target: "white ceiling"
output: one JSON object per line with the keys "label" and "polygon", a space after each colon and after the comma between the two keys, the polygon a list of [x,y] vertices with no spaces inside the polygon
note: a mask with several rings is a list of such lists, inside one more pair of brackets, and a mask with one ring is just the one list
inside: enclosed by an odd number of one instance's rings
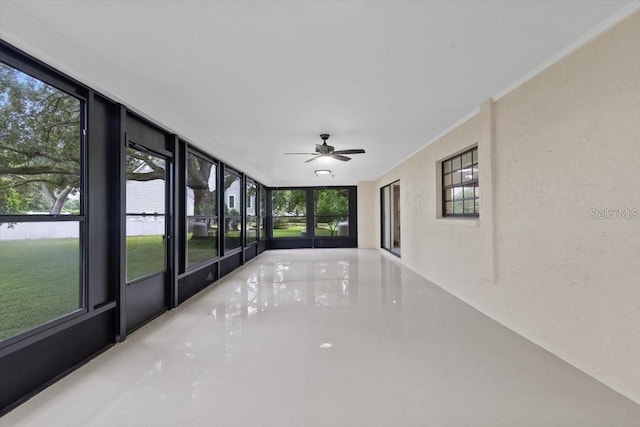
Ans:
{"label": "white ceiling", "polygon": [[[40,59],[165,126],[205,150],[271,186],[356,184],[360,180],[373,180],[475,110],[481,103],[508,87],[614,15],[624,14],[638,5],[625,1],[393,1],[321,1],[241,2],[195,1],[22,1],[0,0],[0,37]],[[330,143],[338,149],[365,148],[368,154],[356,155],[347,163],[333,161],[334,178],[316,178],[313,171],[323,165],[325,158],[306,164],[304,156],[283,156],[284,152],[312,151],[320,133],[331,133]]]}

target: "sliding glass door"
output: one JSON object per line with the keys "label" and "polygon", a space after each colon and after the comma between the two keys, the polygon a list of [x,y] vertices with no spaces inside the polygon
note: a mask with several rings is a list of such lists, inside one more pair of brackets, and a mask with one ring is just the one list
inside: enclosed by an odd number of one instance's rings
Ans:
{"label": "sliding glass door", "polygon": [[401,254],[400,231],[400,181],[397,181],[381,188],[381,247],[388,250],[398,256]]}

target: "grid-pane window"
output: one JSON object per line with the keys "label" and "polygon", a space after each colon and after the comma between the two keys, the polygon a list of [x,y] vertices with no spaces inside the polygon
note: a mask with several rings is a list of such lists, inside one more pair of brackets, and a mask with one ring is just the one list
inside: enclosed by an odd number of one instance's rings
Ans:
{"label": "grid-pane window", "polygon": [[84,290],[82,277],[83,259],[82,255],[84,222],[82,203],[82,144],[84,129],[84,101],[3,63],[0,63],[0,342],[84,308]]}
{"label": "grid-pane window", "polygon": [[462,216],[479,217],[479,204],[480,198],[478,172],[478,149],[476,147],[471,149],[442,162],[443,204],[443,216]]}
{"label": "grid-pane window", "polygon": [[216,257],[218,253],[217,243],[218,239],[217,192],[217,165],[213,162],[195,154],[188,152],[187,161],[187,186],[186,197],[187,219],[187,266],[190,267]]}

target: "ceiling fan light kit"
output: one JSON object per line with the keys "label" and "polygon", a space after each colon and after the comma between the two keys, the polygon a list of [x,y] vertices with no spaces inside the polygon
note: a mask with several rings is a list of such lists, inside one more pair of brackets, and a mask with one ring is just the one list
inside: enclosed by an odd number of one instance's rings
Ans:
{"label": "ceiling fan light kit", "polygon": [[320,157],[328,157],[342,161],[347,161],[351,160],[351,157],[347,157],[346,154],[365,154],[365,149],[357,149],[335,150],[335,147],[327,144],[330,134],[321,134],[320,137],[324,142],[321,144],[316,144],[314,153],[283,153],[287,155],[309,155],[314,156],[304,162],[307,163],[313,161]]}

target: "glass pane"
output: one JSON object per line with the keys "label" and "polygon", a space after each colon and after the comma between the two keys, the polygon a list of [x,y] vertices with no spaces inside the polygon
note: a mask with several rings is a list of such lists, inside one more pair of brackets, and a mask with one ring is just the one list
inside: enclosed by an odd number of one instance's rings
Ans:
{"label": "glass pane", "polygon": [[257,187],[255,183],[251,181],[247,181],[246,186],[246,216],[257,216],[256,205]]}
{"label": "glass pane", "polygon": [[448,215],[453,213],[453,203],[451,202],[446,202],[445,205],[445,214]]}
{"label": "glass pane", "polygon": [[444,176],[444,186],[450,186],[452,182],[451,175],[452,174],[448,174]]}
{"label": "glass pane", "polygon": [[472,199],[475,197],[474,194],[474,187],[470,186],[465,186],[464,189],[464,198],[467,199]]}
{"label": "glass pane", "polygon": [[478,180],[479,176],[478,172],[478,168],[479,167],[475,166],[473,168],[473,175],[472,179],[476,181]]}
{"label": "glass pane", "polygon": [[382,212],[384,217],[384,221],[382,233],[382,247],[391,250],[390,240],[391,242],[391,195],[390,186],[385,186],[387,187],[383,187],[383,201]]}
{"label": "glass pane", "polygon": [[306,228],[306,216],[278,216],[273,218],[273,238],[285,238],[308,237],[308,234]]}
{"label": "glass pane", "polygon": [[473,177],[472,170],[471,168],[465,168],[464,170],[463,168],[461,172],[462,176],[462,182],[467,182],[472,181]]}
{"label": "glass pane", "polygon": [[451,162],[448,160],[443,162],[443,172],[446,173],[450,172],[451,170]]}
{"label": "glass pane", "polygon": [[266,193],[265,189],[261,184],[259,193],[260,203],[260,225],[259,234],[261,240],[266,238]]}
{"label": "glass pane", "polygon": [[461,156],[462,162],[462,167],[470,166],[472,163],[472,152],[470,151],[465,153]]}
{"label": "glass pane", "polygon": [[248,180],[246,184],[246,225],[244,229],[245,230],[246,240],[247,244],[257,241],[258,237],[258,222],[256,205],[257,191],[257,186],[255,182]]}
{"label": "glass pane", "polygon": [[456,157],[452,159],[451,158],[452,165],[452,169],[453,171],[461,169],[461,157]]}
{"label": "glass pane", "polygon": [[225,218],[225,249],[230,250],[238,248],[242,246],[241,233],[241,225],[242,219],[240,215],[235,217],[229,217]]}
{"label": "glass pane", "polygon": [[474,212],[475,200],[473,199],[469,199],[464,201],[464,213],[467,214],[473,214]]}
{"label": "glass pane", "polygon": [[82,120],[81,101],[41,81],[0,62],[0,157],[0,215],[80,214],[80,171]]}
{"label": "glass pane", "polygon": [[190,267],[217,256],[218,222],[217,218],[197,218],[189,217],[187,220],[187,266]]}
{"label": "glass pane", "polygon": [[80,272],[80,223],[75,221],[48,222],[0,224],[0,341],[80,309],[83,305],[83,299]]}
{"label": "glass pane", "polygon": [[463,198],[463,187],[455,187],[451,189],[453,193],[453,199],[458,200]]}
{"label": "glass pane", "polygon": [[444,192],[445,196],[445,200],[448,201],[453,199],[454,197],[454,189],[452,188],[448,189],[447,188]]}
{"label": "glass pane", "polygon": [[456,214],[462,214],[463,212],[463,201],[454,201],[453,206],[453,213]]}
{"label": "glass pane", "polygon": [[217,178],[217,165],[205,159],[188,152],[187,165],[187,216],[217,216],[217,199],[216,194]]}
{"label": "glass pane", "polygon": [[474,164],[478,163],[478,150],[476,147],[472,152],[473,162]]}
{"label": "glass pane", "polygon": [[164,244],[165,228],[165,216],[143,216],[139,215],[131,216],[128,215],[126,219],[126,246],[127,268],[127,281],[129,282],[142,277],[156,273],[162,272],[165,268],[165,248]]}
{"label": "glass pane", "polygon": [[452,183],[453,185],[460,184],[461,182],[461,174],[459,171],[457,172],[452,173]]}
{"label": "glass pane", "polygon": [[254,216],[250,216],[252,217],[247,217],[246,238],[247,243],[251,243],[257,241],[258,235],[257,237],[258,231],[258,217]]}
{"label": "glass pane", "polygon": [[231,250],[242,247],[242,237],[241,233],[242,225],[242,219],[241,214],[242,210],[241,201],[241,177],[237,174],[229,171],[225,171],[224,179],[225,195],[225,218],[224,222],[225,250]]}
{"label": "glass pane", "polygon": [[161,215],[165,213],[165,196],[166,192],[165,179],[165,160],[151,154],[128,148],[127,153],[126,209],[126,214],[143,214],[150,215],[159,214]]}
{"label": "glass pane", "polygon": [[306,222],[306,194],[304,190],[273,190],[272,192],[273,238],[307,237]]}
{"label": "glass pane", "polygon": [[166,194],[165,173],[166,163],[163,158],[128,147],[127,152],[126,208],[126,238],[127,282],[146,276],[165,271],[165,214]]}
{"label": "glass pane", "polygon": [[479,186],[477,185],[473,188],[475,188],[475,197],[478,198],[480,197]]}
{"label": "glass pane", "polygon": [[475,199],[475,213],[478,214],[479,214],[480,210],[479,212],[479,208],[480,200],[479,199]]}
{"label": "glass pane", "polygon": [[349,193],[348,189],[318,189],[314,191],[315,204],[314,202],[315,214],[315,236],[321,237],[336,236],[345,237],[349,235],[348,223],[349,207]]}
{"label": "glass pane", "polygon": [[400,186],[399,182],[392,184],[392,216],[393,220],[392,237],[392,252],[393,252],[399,255],[400,253],[401,242],[400,201]]}

